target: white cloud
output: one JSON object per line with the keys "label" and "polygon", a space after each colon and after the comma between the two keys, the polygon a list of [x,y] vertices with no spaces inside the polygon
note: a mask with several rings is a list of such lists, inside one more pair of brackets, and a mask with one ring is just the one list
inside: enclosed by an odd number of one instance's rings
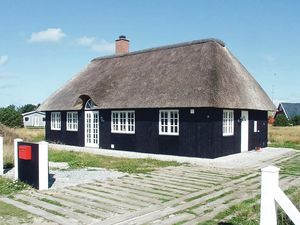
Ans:
{"label": "white cloud", "polygon": [[8,56],[4,55],[2,56],[0,56],[0,65],[3,65],[8,62]]}
{"label": "white cloud", "polygon": [[94,43],[96,44],[91,45],[91,48],[93,51],[106,53],[110,53],[114,52],[115,48],[115,44],[114,43],[110,43],[104,40],[102,40],[98,43]]}
{"label": "white cloud", "polygon": [[88,47],[90,50],[101,53],[113,53],[115,49],[115,44],[107,41],[103,39],[99,40],[94,37],[90,37],[84,36],[82,37],[77,39],[76,42],[79,45]]}
{"label": "white cloud", "polygon": [[85,46],[89,46],[93,44],[95,42],[95,38],[94,37],[90,37],[84,36],[82,37],[77,39],[77,44]]}
{"label": "white cloud", "polygon": [[61,30],[63,29],[57,28],[48,28],[48,29],[43,31],[37,32],[32,33],[30,38],[29,41],[30,42],[34,43],[37,42],[57,42],[61,40],[62,38],[66,36],[66,34]]}

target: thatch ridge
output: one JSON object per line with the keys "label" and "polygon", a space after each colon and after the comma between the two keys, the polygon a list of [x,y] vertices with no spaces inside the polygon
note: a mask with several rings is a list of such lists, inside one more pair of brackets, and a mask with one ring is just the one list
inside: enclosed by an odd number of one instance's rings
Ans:
{"label": "thatch ridge", "polygon": [[143,53],[162,50],[173,48],[175,48],[192,45],[201,44],[208,42],[215,42],[219,44],[223,47],[225,47],[225,43],[223,41],[216,38],[207,38],[209,39],[204,39],[191,41],[187,42],[180,43],[167,45],[158,47],[151,48],[135,51],[122,54],[113,55],[105,56],[98,57],[91,60],[91,62],[93,61],[105,59],[115,58],[119,57],[123,57]]}

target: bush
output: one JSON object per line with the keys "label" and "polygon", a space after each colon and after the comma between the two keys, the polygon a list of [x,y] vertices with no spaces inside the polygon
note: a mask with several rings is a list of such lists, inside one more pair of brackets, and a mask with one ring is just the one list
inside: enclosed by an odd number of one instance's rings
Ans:
{"label": "bush", "polygon": [[32,104],[27,104],[25,105],[24,105],[18,108],[18,112],[20,112],[22,114],[28,112],[35,111],[37,108],[37,106]]}
{"label": "bush", "polygon": [[300,115],[296,116],[294,116],[291,120],[292,124],[295,125],[300,125]]}
{"label": "bush", "polygon": [[286,117],[284,114],[278,114],[275,119],[275,122],[272,124],[275,126],[289,126],[291,123]]}
{"label": "bush", "polygon": [[13,105],[11,105],[5,108],[0,108],[0,123],[1,123],[9,127],[22,127],[23,125],[23,121],[21,113],[17,111],[15,106]]}

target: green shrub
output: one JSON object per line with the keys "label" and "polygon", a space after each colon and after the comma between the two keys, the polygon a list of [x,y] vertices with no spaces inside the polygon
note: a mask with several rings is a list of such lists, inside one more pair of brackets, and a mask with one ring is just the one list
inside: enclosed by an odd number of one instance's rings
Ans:
{"label": "green shrub", "polygon": [[9,127],[22,127],[23,125],[23,121],[21,113],[17,111],[16,107],[14,105],[10,105],[10,106],[4,108],[0,108],[0,123],[1,123]]}
{"label": "green shrub", "polygon": [[29,185],[26,184],[20,181],[11,180],[6,178],[0,177],[0,196],[5,195],[10,195],[29,188]]}
{"label": "green shrub", "polygon": [[291,123],[286,117],[284,114],[278,114],[275,119],[275,122],[272,124],[275,126],[289,126]]}
{"label": "green shrub", "polygon": [[291,120],[292,124],[295,125],[300,125],[300,115],[296,116],[294,116]]}

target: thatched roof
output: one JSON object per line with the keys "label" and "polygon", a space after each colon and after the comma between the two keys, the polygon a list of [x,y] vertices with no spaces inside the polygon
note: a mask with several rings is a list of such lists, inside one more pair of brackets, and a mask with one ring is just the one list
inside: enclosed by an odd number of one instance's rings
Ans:
{"label": "thatched roof", "polygon": [[40,111],[67,110],[77,110],[82,108],[85,101],[90,97],[99,109],[136,108],[163,108],[196,107],[239,108],[243,109],[274,110],[274,105],[261,87],[244,67],[232,54],[221,41],[214,39],[202,40],[150,49],[136,52],[93,59],[87,67],[46,100],[39,108]]}

